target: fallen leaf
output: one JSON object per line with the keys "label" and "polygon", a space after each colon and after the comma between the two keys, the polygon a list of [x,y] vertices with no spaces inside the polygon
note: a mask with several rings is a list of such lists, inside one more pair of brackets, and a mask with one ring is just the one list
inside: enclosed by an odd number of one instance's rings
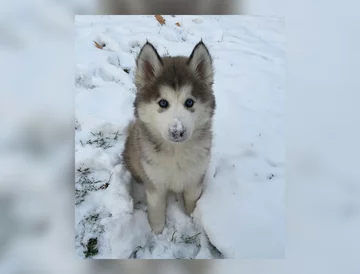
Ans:
{"label": "fallen leaf", "polygon": [[99,49],[103,49],[103,46],[102,46],[95,41],[94,42],[95,46]]}
{"label": "fallen leaf", "polygon": [[180,23],[178,22],[174,25],[178,25],[176,26],[181,27]]}
{"label": "fallen leaf", "polygon": [[155,15],[156,20],[162,25],[166,24],[165,23],[165,19],[160,15]]}

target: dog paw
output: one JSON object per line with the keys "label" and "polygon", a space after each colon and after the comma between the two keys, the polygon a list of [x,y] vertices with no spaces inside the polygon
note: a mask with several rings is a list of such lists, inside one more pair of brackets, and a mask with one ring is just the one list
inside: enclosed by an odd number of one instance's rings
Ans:
{"label": "dog paw", "polygon": [[162,233],[160,232],[162,232],[164,228],[164,224],[162,225],[160,225],[153,227],[152,228],[153,233],[157,235]]}
{"label": "dog paw", "polygon": [[185,212],[188,216],[192,216],[191,215],[193,212],[196,206],[196,203],[194,202],[187,202],[189,203],[185,203]]}
{"label": "dog paw", "polygon": [[151,229],[153,232],[153,233],[157,235],[161,233],[163,230],[165,226],[165,220],[161,220],[151,221],[150,219],[150,225]]}
{"label": "dog paw", "polygon": [[187,210],[185,212],[187,216],[192,217],[192,215],[193,211]]}

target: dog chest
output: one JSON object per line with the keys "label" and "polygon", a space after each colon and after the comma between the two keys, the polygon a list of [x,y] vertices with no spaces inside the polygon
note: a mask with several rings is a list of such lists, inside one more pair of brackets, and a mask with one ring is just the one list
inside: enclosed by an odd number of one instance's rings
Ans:
{"label": "dog chest", "polygon": [[186,188],[194,184],[197,184],[205,172],[208,162],[209,157],[206,149],[199,147],[187,148],[179,147],[170,152],[162,152],[151,155],[150,160],[147,154],[148,159],[149,160],[143,163],[145,172],[155,186],[160,187],[164,187],[175,192],[181,192]]}

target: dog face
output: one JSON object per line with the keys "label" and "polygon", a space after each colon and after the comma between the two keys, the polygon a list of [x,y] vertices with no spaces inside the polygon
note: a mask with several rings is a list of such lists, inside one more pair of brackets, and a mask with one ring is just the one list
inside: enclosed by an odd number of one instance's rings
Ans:
{"label": "dog face", "polygon": [[191,139],[195,132],[199,132],[209,121],[213,115],[215,107],[215,100],[212,88],[214,74],[213,69],[212,59],[204,43],[201,40],[194,48],[190,57],[167,57],[161,58],[154,47],[148,42],[143,46],[137,60],[137,66],[135,82],[137,87],[137,93],[135,103],[135,114],[155,135],[159,136],[166,141],[177,143],[185,142]]}

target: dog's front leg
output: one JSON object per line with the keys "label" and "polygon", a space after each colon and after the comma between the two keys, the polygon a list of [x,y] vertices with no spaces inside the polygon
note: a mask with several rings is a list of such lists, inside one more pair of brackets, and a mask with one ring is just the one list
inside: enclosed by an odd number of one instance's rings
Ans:
{"label": "dog's front leg", "polygon": [[147,189],[146,192],[147,199],[148,213],[148,217],[151,228],[155,234],[157,234],[161,233],[165,225],[166,203],[166,191],[162,190],[154,189]]}
{"label": "dog's front leg", "polygon": [[190,216],[193,211],[194,211],[197,201],[201,195],[202,191],[202,184],[196,185],[198,186],[187,188],[184,192],[184,196],[185,212]]}

